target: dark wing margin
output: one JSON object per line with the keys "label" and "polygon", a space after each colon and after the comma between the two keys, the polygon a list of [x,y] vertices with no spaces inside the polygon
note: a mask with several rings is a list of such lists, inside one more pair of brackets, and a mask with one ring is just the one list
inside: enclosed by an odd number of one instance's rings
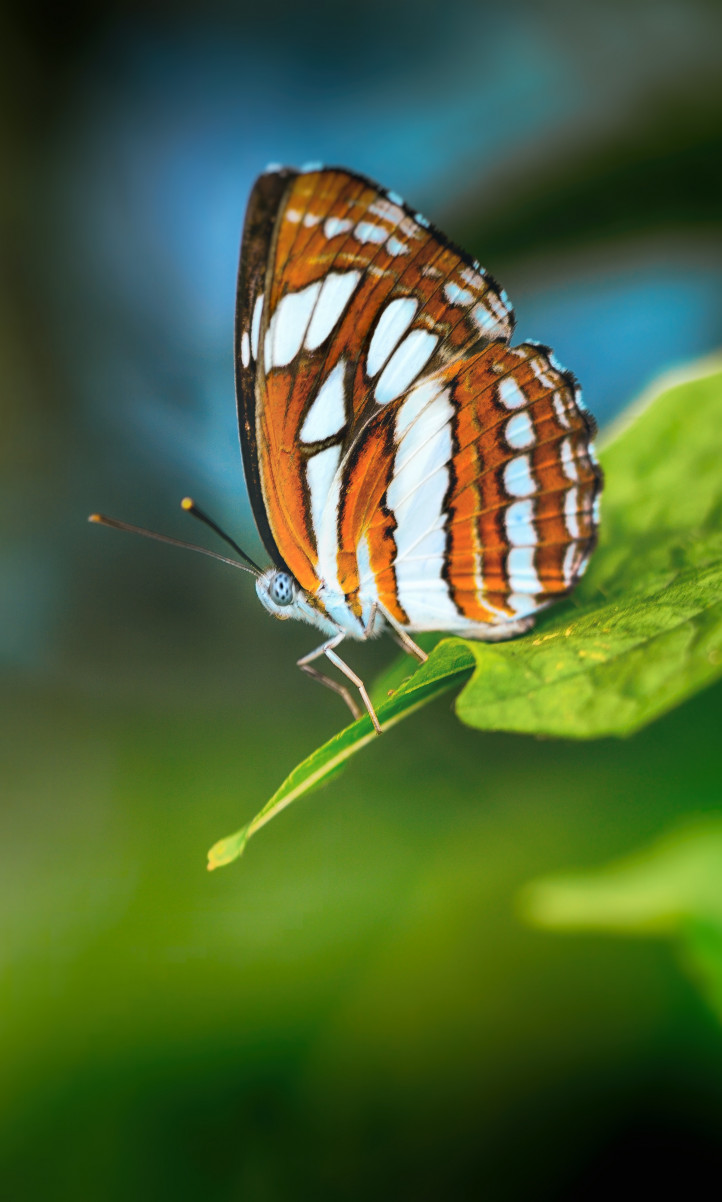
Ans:
{"label": "dark wing margin", "polygon": [[276,566],[288,571],[272,535],[262,491],[258,455],[256,427],[256,402],[257,356],[260,345],[264,297],[270,284],[271,249],[278,213],[289,184],[298,174],[291,169],[262,174],[254,185],[248,204],[242,237],[237,285],[234,350],[237,411],[242,459],[252,510],[257,529],[266,550]]}

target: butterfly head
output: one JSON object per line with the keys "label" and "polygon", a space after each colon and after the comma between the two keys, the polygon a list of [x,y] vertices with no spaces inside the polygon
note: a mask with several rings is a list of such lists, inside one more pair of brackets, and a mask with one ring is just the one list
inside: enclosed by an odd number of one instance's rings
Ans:
{"label": "butterfly head", "polygon": [[327,612],[327,608],[319,593],[312,594],[303,589],[296,579],[286,570],[273,567],[260,574],[256,580],[256,591],[259,599],[268,613],[281,620],[294,619],[305,622],[319,629],[326,635],[337,635],[342,626]]}
{"label": "butterfly head", "polygon": [[274,616],[282,620],[298,616],[297,611],[299,602],[303,596],[303,592],[294,578],[286,571],[275,568],[269,568],[256,579],[256,592],[265,609]]}

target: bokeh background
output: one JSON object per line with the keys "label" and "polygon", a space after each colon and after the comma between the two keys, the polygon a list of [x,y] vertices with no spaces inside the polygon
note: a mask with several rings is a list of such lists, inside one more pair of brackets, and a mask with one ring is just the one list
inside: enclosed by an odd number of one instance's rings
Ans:
{"label": "bokeh background", "polygon": [[[196,539],[177,503],[189,491],[258,554],[236,447],[231,344],[237,250],[248,189],[268,161],[348,164],[401,192],[500,277],[516,305],[519,335],[547,341],[582,380],[588,403],[604,425],[660,372],[718,348],[722,339],[720,6],[700,0],[402,3],[133,3],[127,0],[54,6],[5,0],[2,9],[1,365],[3,684],[0,880],[0,1189],[5,1198],[259,1200],[366,1198],[580,1199],[688,1186],[697,1171],[722,1168],[722,1028],[665,943],[545,934],[522,923],[515,899],[535,875],[604,863],[650,841],[674,822],[719,810],[722,689],[708,691],[630,741],[569,745],[464,730],[444,698],[357,758],[343,777],[272,824],[233,868],[206,875],[205,848],[253,815],[295,763],[346,721],[337,699],[303,679],[292,664],[311,644],[313,632],[268,621],[246,577],[203,559],[85,525],[92,509]],[[370,679],[393,659],[391,644],[359,648],[352,660]]]}

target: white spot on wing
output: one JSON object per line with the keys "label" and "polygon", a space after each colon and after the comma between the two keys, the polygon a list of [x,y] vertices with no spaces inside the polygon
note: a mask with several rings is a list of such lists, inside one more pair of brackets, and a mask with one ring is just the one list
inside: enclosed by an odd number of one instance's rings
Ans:
{"label": "white spot on wing", "polygon": [[444,292],[449,302],[453,305],[469,305],[474,299],[474,293],[460,287],[452,282],[448,282],[444,288]]}
{"label": "white spot on wing", "polygon": [[271,369],[289,364],[299,351],[304,339],[311,315],[321,290],[321,283],[315,282],[294,293],[288,293],[281,298],[269,323],[264,340],[264,365],[267,374]]}
{"label": "white spot on wing", "polygon": [[379,198],[370,206],[368,211],[375,216],[378,216],[394,225],[398,224],[404,218],[404,213],[402,209],[385,198]]}
{"label": "white spot on wing", "polygon": [[307,443],[321,441],[337,433],[346,423],[344,383],[345,362],[342,358],[325,380],[307,414],[300,431],[300,438]]}
{"label": "white spot on wing", "polygon": [[338,578],[338,516],[343,475],[337,469],[342,448],[334,446],[312,457],[307,466],[307,480],[312,501],[312,515],[318,555],[318,574],[330,593],[342,593]]}
{"label": "white spot on wing", "polygon": [[515,449],[524,449],[533,445],[536,440],[536,436],[533,424],[529,415],[526,411],[520,411],[507,421],[504,432],[504,436],[508,444]]}
{"label": "white spot on wing", "polygon": [[538,603],[535,597],[527,594],[517,593],[511,593],[507,599],[507,603],[517,617],[525,617],[536,611],[539,607]]}
{"label": "white spot on wing", "polygon": [[[342,450],[339,446],[332,446],[311,457],[306,466],[306,477],[310,497],[311,517],[317,544],[320,542],[323,525],[322,519],[327,506],[331,500],[332,486]],[[333,579],[337,574],[335,562],[333,568]],[[337,512],[338,497],[336,497],[335,506]],[[335,516],[329,514],[328,517],[334,516],[333,524],[335,527]]]}
{"label": "white spot on wing", "polygon": [[585,572],[588,566],[591,556],[591,552],[588,551],[579,558],[575,565],[575,573],[576,577],[581,577]]}
{"label": "white spot on wing", "polygon": [[398,225],[398,231],[405,237],[412,238],[416,238],[420,237],[419,228],[413,219],[404,214],[403,218]]}
{"label": "white spot on wing", "polygon": [[497,387],[500,402],[508,409],[515,409],[527,404],[527,397],[512,377],[508,376],[500,380]]}
{"label": "white spot on wing", "polygon": [[547,365],[545,361],[539,358],[531,358],[529,364],[533,373],[541,385],[547,389],[555,389],[559,382],[555,377],[551,376],[547,370]]}
{"label": "white spot on wing", "polygon": [[421,329],[412,329],[399,345],[387,363],[376,385],[375,398],[378,404],[386,404],[404,392],[418,375],[432,356],[439,340],[437,336]]}
{"label": "white spot on wing", "polygon": [[408,244],[399,240],[393,235],[388,238],[386,245],[386,248],[389,254],[395,257],[403,254],[407,254],[409,250]]}
{"label": "white spot on wing", "polygon": [[251,348],[254,359],[258,357],[258,351],[260,328],[263,305],[263,292],[257,298],[255,302],[251,327]]}
{"label": "white spot on wing", "polygon": [[566,585],[572,584],[576,574],[575,570],[577,566],[578,552],[578,544],[572,541],[566,550],[563,565],[563,574]]}
{"label": "white spot on wing", "polygon": [[371,339],[367,360],[366,372],[369,377],[375,376],[389,357],[415,316],[419,304],[413,297],[404,297],[393,300],[382,310]]}
{"label": "white spot on wing", "polygon": [[316,349],[330,334],[341,317],[355,289],[360,277],[360,271],[349,271],[341,273],[329,273],[323,281],[318,299],[306,334],[305,345],[310,350]]}
{"label": "white spot on wing", "polygon": [[471,316],[481,335],[494,334],[499,330],[499,320],[492,314],[481,304],[477,304],[472,311]]}
{"label": "white spot on wing", "polygon": [[572,538],[578,538],[580,533],[577,514],[578,504],[578,491],[576,487],[572,487],[567,491],[565,499],[565,523],[568,531]]}
{"label": "white spot on wing", "polygon": [[559,423],[565,428],[570,429],[570,423],[564,401],[561,395],[557,391],[552,398],[555,412]]}
{"label": "white spot on wing", "polygon": [[512,547],[508,554],[506,567],[510,585],[513,593],[531,594],[543,591],[534,563],[534,547]]}
{"label": "white spot on wing", "polygon": [[459,624],[459,615],[449,596],[443,575],[446,535],[443,526],[443,505],[449,481],[448,463],[453,451],[450,423],[453,416],[453,408],[446,393],[438,393],[433,408],[438,410],[443,424],[430,439],[417,419],[425,401],[424,388],[420,386],[400,407],[396,425],[398,448],[395,464],[406,463],[394,475],[386,495],[387,504],[393,512],[397,524],[394,536],[397,548],[395,571],[400,603],[406,612],[412,626],[417,623],[430,628],[445,629]]}
{"label": "white spot on wing", "polygon": [[514,458],[507,463],[504,470],[504,485],[507,492],[512,496],[525,497],[532,495],[536,490],[536,484],[531,473],[529,455],[522,455]]}
{"label": "white spot on wing", "polygon": [[[404,442],[398,446],[395,462],[395,472],[401,472],[406,468],[409,458],[426,445],[427,441],[438,433],[442,427],[448,423],[449,417],[448,390],[441,385],[438,379],[431,378],[416,385],[409,393],[408,398],[401,407],[396,423],[396,438]],[[410,431],[413,424],[413,435]]]}
{"label": "white spot on wing", "polygon": [[485,295],[484,300],[486,305],[497,318],[500,321],[504,321],[508,317],[509,300],[504,291],[498,297],[492,289],[488,289]]}
{"label": "white spot on wing", "polygon": [[364,534],[361,538],[356,548],[356,556],[358,569],[359,585],[360,591],[367,583],[375,581],[370,562],[370,556],[367,536]]}
{"label": "white spot on wing", "polygon": [[533,521],[533,502],[529,499],[513,502],[506,510],[505,521],[507,536],[512,546],[523,547],[534,547],[538,541]]}
{"label": "white spot on wing", "polygon": [[250,361],[250,341],[248,333],[245,329],[241,337],[241,359],[244,367],[248,368]]}
{"label": "white spot on wing", "polygon": [[468,267],[461,268],[460,276],[463,280],[478,291],[484,284],[482,277],[484,273],[480,267],[477,272]]}
{"label": "white spot on wing", "polygon": [[570,440],[567,438],[561,442],[561,452],[562,466],[564,473],[569,480],[573,482],[577,482],[579,477],[572,447]]}
{"label": "white spot on wing", "polygon": [[362,606],[362,622],[365,628],[370,619],[372,605],[379,600],[376,579],[371,567],[368,540],[367,536],[363,534],[356,548],[356,554],[359,582],[359,596]]}
{"label": "white spot on wing", "polygon": [[[437,379],[429,379],[413,388],[399,410],[396,420],[395,433],[398,446],[395,461],[395,472],[400,471],[405,464],[408,456],[426,445],[430,429],[426,422],[432,412],[445,426],[453,415],[453,409],[448,398],[448,388],[443,387]],[[402,455],[402,443],[405,453]]]}
{"label": "white spot on wing", "polygon": [[362,243],[370,242],[379,244],[385,241],[388,235],[388,230],[381,225],[367,222],[359,222],[354,229],[354,236]]}
{"label": "white spot on wing", "polygon": [[353,222],[348,219],[329,217],[324,224],[324,234],[327,239],[333,238],[341,234],[347,233],[351,229]]}

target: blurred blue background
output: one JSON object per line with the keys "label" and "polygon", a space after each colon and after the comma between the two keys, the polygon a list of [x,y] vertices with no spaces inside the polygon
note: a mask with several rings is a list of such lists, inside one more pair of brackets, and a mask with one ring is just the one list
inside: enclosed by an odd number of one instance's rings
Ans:
{"label": "blurred blue background", "polygon": [[[662,947],[555,939],[523,929],[514,915],[514,895],[532,875],[616,856],[677,818],[719,806],[719,688],[629,742],[571,746],[464,731],[443,701],[385,740],[323,794],[283,815],[233,870],[205,876],[205,847],[253,814],[295,762],[346,721],[336,698],[310,686],[292,665],[311,645],[308,631],[268,623],[246,580],[202,560],[85,526],[93,509],[194,539],[177,503],[189,491],[260,557],[239,464],[233,395],[232,325],[238,245],[248,191],[267,161],[347,164],[403,194],[492,270],[515,302],[518,336],[545,340],[577,375],[602,426],[661,372],[719,348],[722,322],[720,7],[698,0],[615,3],[322,3],[136,5],[118,0],[53,7],[6,2],[3,9],[2,357],[4,754],[0,968],[2,985],[0,1174],[10,1197],[275,1199],[399,1196],[501,1199],[606,1197],[621,1179],[672,1183],[688,1163],[719,1166],[722,1041],[713,1019]],[[354,662],[368,679],[392,659],[388,644],[359,649]]]}

